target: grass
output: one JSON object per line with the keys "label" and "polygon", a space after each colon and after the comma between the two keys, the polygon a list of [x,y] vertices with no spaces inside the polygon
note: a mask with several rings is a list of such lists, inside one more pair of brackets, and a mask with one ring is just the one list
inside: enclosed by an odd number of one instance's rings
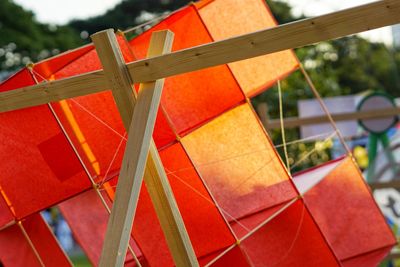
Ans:
{"label": "grass", "polygon": [[72,256],[70,257],[73,264],[73,266],[78,267],[92,267],[91,263],[89,261],[85,255],[75,255],[77,256]]}

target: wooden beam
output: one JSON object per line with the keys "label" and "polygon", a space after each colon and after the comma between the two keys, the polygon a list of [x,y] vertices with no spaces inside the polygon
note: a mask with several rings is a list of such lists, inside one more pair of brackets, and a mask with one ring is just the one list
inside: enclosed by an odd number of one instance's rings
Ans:
{"label": "wooden beam", "polygon": [[306,19],[272,28],[216,42],[179,51],[166,55],[134,62],[128,65],[128,68],[131,73],[135,73],[134,82],[144,82],[214,66],[232,62],[289,49],[301,47],[323,41],[339,38],[348,35],[398,23],[400,22],[400,1],[396,0],[384,0],[332,13],[314,18]]}
{"label": "wooden beam", "polygon": [[384,259],[387,260],[395,260],[400,258],[400,252],[392,252]]}
{"label": "wooden beam", "polygon": [[[151,136],[154,125],[162,90],[163,80],[141,84],[137,105],[135,107],[135,95],[131,85],[131,79],[125,65],[114,34],[112,30],[108,30],[96,34],[92,36],[112,91],[125,126],[129,134],[127,148],[125,153],[118,184],[114,206],[112,211],[115,215],[111,215],[101,259],[100,266],[123,266],[129,236],[142,182],[143,171],[148,191],[153,203],[176,266],[198,266],[197,260],[181,217],[156,148]],[[174,35],[170,31],[154,32],[151,41],[148,56],[170,52]],[[146,170],[143,169],[147,159]],[[132,123],[129,129],[130,119],[132,119]],[[147,157],[150,146],[150,155]]]}
{"label": "wooden beam", "polygon": [[[359,119],[373,119],[394,116],[398,116],[400,113],[400,108],[396,107],[397,108],[391,108],[381,109],[366,111],[357,111],[349,113],[332,114],[332,118],[336,121],[361,120]],[[294,128],[307,125],[320,124],[325,123],[329,123],[329,120],[327,116],[322,115],[322,116],[309,117],[305,118],[293,117],[289,117],[284,119],[284,124],[285,128]],[[280,120],[276,119],[267,121],[266,129],[276,129],[280,128]]]}
{"label": "wooden beam", "polygon": [[[205,68],[271,53],[304,46],[319,42],[338,38],[348,35],[395,24],[400,23],[400,0],[384,0],[340,11],[317,17],[294,22],[252,33],[179,51],[165,55],[133,62],[127,65],[134,82],[146,82]],[[75,96],[88,94],[93,92],[93,86],[84,80],[91,80],[95,76],[99,77],[104,75],[101,71],[95,73],[82,75],[76,79],[64,81],[62,86],[57,86],[61,81],[56,81],[50,84],[44,84],[33,87],[27,87],[9,92],[0,94],[0,112],[46,103]],[[99,85],[95,90],[107,90],[104,86]],[[24,101],[18,101],[23,91]],[[70,88],[75,88],[72,93]]]}
{"label": "wooden beam", "polygon": [[267,129],[267,127],[269,124],[269,118],[268,116],[269,112],[267,103],[263,102],[261,103],[259,103],[256,108],[257,112],[258,115],[265,129]]}
{"label": "wooden beam", "polygon": [[30,107],[80,96],[101,92],[107,89],[104,85],[107,83],[103,71],[98,71],[54,81],[44,82],[31,86],[9,91],[1,92],[0,95],[0,112],[15,110],[23,108]]}
{"label": "wooden beam", "polygon": [[380,182],[375,182],[369,183],[369,187],[370,186],[372,190],[381,189],[391,188],[400,189],[400,180],[392,180],[394,181]]}

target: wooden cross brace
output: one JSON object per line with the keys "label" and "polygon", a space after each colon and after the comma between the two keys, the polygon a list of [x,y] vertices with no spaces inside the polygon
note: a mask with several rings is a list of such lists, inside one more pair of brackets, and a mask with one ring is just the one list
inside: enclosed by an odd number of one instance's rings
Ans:
{"label": "wooden cross brace", "polygon": [[[104,243],[99,265],[100,267],[123,266],[139,196],[142,185],[143,175],[149,193],[176,266],[198,266],[197,260],[163,167],[156,147],[152,139],[152,135],[162,91],[164,79],[141,84],[136,101],[131,77],[127,69],[113,30],[106,30],[92,35],[92,39],[103,67],[107,83],[111,89],[125,128],[128,133],[128,139],[120,171],[114,202],[108,224]],[[173,40],[173,33],[169,31],[153,32],[147,57],[152,57],[170,52]]]}
{"label": "wooden cross brace", "polygon": [[[157,150],[152,139],[152,135],[163,83],[163,78],[192,71],[293,48],[309,45],[317,42],[329,40],[360,32],[390,25],[400,23],[400,0],[384,0],[341,11],[272,28],[171,53],[172,33],[167,31],[153,33],[147,59],[125,64],[123,60],[113,33],[109,30],[97,33],[92,38],[103,66],[102,70],[69,78],[40,84],[0,93],[0,112],[9,111],[104,91],[111,88],[125,127],[128,133],[128,142],[122,164],[115,200],[107,230],[100,266],[119,266],[123,265],[132,224],[143,176],[160,222],[173,258],[177,266],[198,266],[196,258],[159,157]],[[132,84],[134,83],[142,83],[136,102]]]}

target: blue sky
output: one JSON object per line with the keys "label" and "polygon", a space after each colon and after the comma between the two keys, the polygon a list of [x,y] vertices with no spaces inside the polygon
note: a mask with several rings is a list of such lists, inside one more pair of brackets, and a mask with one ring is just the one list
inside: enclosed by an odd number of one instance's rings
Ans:
{"label": "blue sky", "polygon": [[[39,21],[48,23],[61,24],[65,23],[74,18],[85,18],[103,13],[114,6],[122,0],[69,0],[65,1],[49,0],[13,0],[17,3],[23,6],[27,9],[34,11]],[[303,13],[308,16],[315,16],[346,8],[371,2],[375,0],[348,0],[344,1],[340,0],[287,0],[288,3],[293,6],[293,12],[297,15]],[[391,31],[390,26],[382,29],[371,31],[362,35],[370,39],[379,41],[382,40],[388,43],[391,43]]]}

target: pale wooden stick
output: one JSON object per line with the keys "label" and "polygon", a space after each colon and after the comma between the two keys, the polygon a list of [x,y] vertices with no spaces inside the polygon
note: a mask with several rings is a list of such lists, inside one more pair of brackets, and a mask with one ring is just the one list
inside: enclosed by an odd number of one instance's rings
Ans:
{"label": "pale wooden stick", "polygon": [[384,0],[344,10],[313,18],[302,20],[255,32],[219,41],[182,50],[166,55],[134,62],[129,64],[128,68],[131,74],[135,73],[134,82],[144,82],[219,65],[241,60],[262,55],[305,46],[319,42],[338,38],[352,34],[399,23],[400,21],[400,1],[396,0]]}
{"label": "pale wooden stick", "polygon": [[[152,81],[170,76],[236,61],[308,45],[390,25],[400,23],[400,0],[384,0],[361,6],[287,24],[199,46],[190,48],[165,55],[133,62],[128,64],[129,71],[133,76],[133,82],[141,82]],[[56,81],[9,91],[0,94],[0,112],[8,111],[37,105],[106,90],[104,73],[100,70],[92,73]]]}
{"label": "pale wooden stick", "polygon": [[[100,262],[100,266],[122,266],[126,251],[126,236],[130,233],[142,182],[143,172],[148,191],[153,203],[172,255],[177,266],[199,266],[174,198],[156,148],[151,138],[162,90],[163,80],[142,84],[139,92],[138,101],[136,106],[130,78],[117,43],[113,30],[107,30],[91,36],[101,60],[116,102],[121,114],[125,127],[128,128],[132,117],[132,122],[128,132],[128,143],[122,166],[114,204],[112,211]],[[173,34],[167,31],[153,33],[148,56],[165,53],[171,50]],[[147,160],[146,171],[144,168],[150,146],[150,154]]]}
{"label": "pale wooden stick", "polygon": [[[400,114],[400,108],[394,107],[396,108],[389,108],[373,110],[363,111],[359,111],[344,113],[334,114],[330,114],[334,121],[340,121],[355,120],[366,119],[381,118],[397,116]],[[298,117],[288,117],[284,118],[285,128],[294,128],[307,125],[319,124],[326,123],[330,122],[329,118],[325,115],[321,116],[305,117],[304,118]],[[267,121],[266,129],[276,129],[280,128],[280,120],[275,119]]]}

